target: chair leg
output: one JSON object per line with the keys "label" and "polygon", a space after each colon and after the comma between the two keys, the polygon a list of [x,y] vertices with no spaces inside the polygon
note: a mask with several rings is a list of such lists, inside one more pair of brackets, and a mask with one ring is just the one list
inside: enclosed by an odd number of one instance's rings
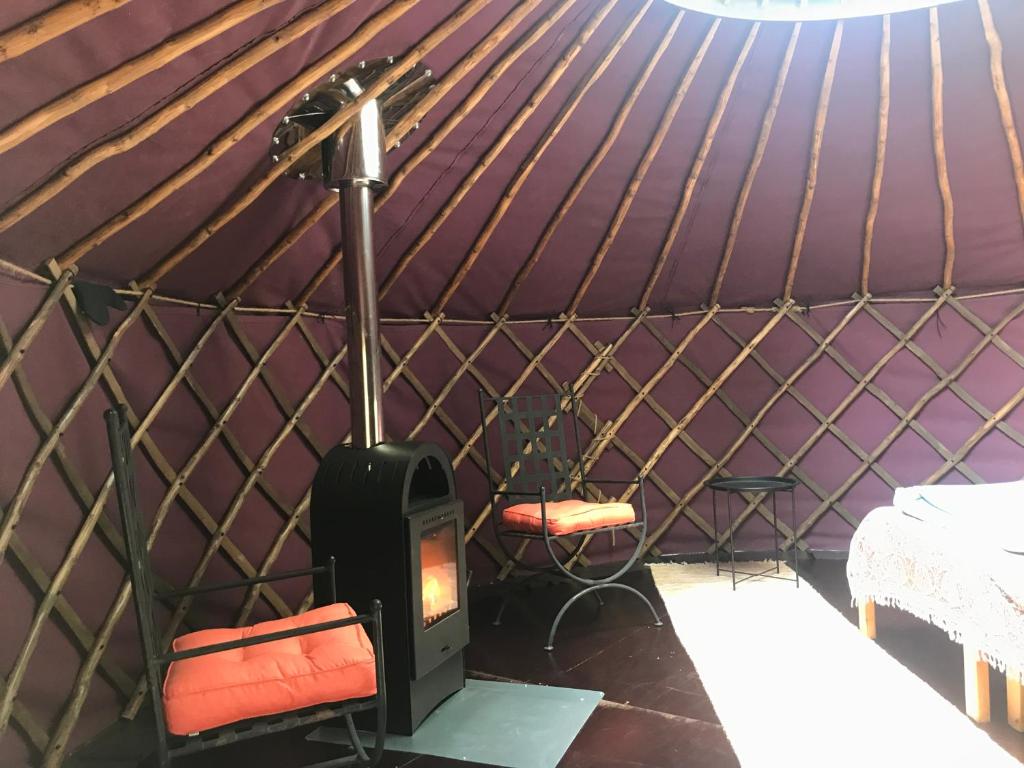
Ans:
{"label": "chair leg", "polygon": [[654,618],[653,626],[662,626],[663,623],[650,602],[641,592],[628,585],[616,583],[606,583],[591,586],[577,593],[564,603],[553,622],[549,632],[547,644],[544,649],[549,652],[554,650],[554,639],[561,621],[568,609],[578,600],[588,594],[604,589],[621,589],[633,594],[644,602]]}

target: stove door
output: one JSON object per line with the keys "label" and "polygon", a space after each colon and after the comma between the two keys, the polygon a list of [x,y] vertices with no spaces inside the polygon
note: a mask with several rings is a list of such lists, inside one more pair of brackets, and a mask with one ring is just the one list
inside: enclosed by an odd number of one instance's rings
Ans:
{"label": "stove door", "polygon": [[465,568],[464,531],[461,502],[452,502],[420,513],[408,518],[408,539],[411,563],[410,576],[412,658],[414,679],[420,678],[466,645],[469,639]]}

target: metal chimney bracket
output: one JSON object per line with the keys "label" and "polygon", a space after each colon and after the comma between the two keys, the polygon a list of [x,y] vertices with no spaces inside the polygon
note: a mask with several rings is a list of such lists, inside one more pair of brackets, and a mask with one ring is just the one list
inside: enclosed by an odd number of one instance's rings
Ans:
{"label": "metal chimney bracket", "polygon": [[[351,105],[362,92],[380,78],[395,63],[393,56],[362,62],[351,68],[332,74],[327,81],[304,94],[287,112],[274,131],[269,152],[272,162],[279,162],[281,157],[340,110]],[[387,89],[375,100],[380,110],[380,120],[385,132],[390,131],[435,84],[431,70],[419,62]],[[319,146],[308,150],[289,167],[285,174],[293,178],[323,181],[326,158],[323,150],[330,150],[332,154],[344,132],[340,129],[333,137]],[[353,120],[361,119],[359,114],[353,114]]]}

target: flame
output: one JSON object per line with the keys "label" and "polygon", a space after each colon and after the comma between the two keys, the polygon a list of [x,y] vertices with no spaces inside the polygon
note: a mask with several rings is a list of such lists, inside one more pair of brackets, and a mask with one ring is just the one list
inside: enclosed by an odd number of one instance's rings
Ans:
{"label": "flame", "polygon": [[422,614],[425,628],[459,608],[459,601],[457,553],[457,537],[454,525],[447,525],[429,532],[420,540],[421,568],[420,574],[421,584]]}
{"label": "flame", "polygon": [[442,597],[442,587],[438,579],[433,576],[428,577],[423,586],[423,596],[424,606],[428,609],[424,612],[428,617],[436,614],[438,605]]}

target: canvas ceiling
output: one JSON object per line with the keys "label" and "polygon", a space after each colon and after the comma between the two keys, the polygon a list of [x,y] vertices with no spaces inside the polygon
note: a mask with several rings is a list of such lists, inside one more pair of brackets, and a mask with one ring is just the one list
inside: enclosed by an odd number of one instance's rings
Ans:
{"label": "canvas ceiling", "polygon": [[[505,308],[512,317],[551,317],[572,308],[583,316],[627,315],[647,294],[653,311],[681,311],[716,300],[724,306],[766,305],[786,292],[787,273],[793,272],[792,294],[801,304],[846,298],[862,288],[865,233],[878,148],[882,19],[847,19],[839,36],[832,20],[802,24],[760,166],[752,179],[727,269],[721,269],[729,229],[794,28],[790,23],[721,19],[687,11],[613,144],[539,253],[535,248],[550,218],[606,133],[680,9],[655,0],[536,163],[449,300],[439,302],[514,174],[625,26],[646,6],[641,0],[618,0],[544,98],[413,257],[383,298],[384,317],[415,317],[440,308],[450,317],[484,319],[500,308],[510,283],[532,254],[537,261]],[[990,52],[979,3],[958,2],[940,6],[942,130],[950,196],[942,198],[934,132],[933,52],[928,9],[891,16],[888,129],[866,288],[876,295],[928,292],[946,278],[961,291],[1018,285],[1024,278],[1024,232],[1015,171],[990,70]],[[0,257],[31,270],[89,243],[78,261],[82,278],[123,286],[146,275],[267,173],[270,133],[285,110],[279,109],[158,203],[137,217],[131,208],[194,161],[257,105],[390,4],[379,0],[359,0],[203,99],[144,141],[107,157],[0,234]],[[563,15],[501,75],[494,87],[394,190],[378,214],[378,271],[383,280],[410,250],[605,0],[546,1],[537,7],[424,117],[421,129],[388,156],[393,172],[414,154],[502,55],[539,20],[566,4]],[[126,130],[301,13],[328,3],[278,2],[135,82],[28,137],[3,155],[0,201],[8,209],[41,184],[50,184],[72,159]],[[176,3],[132,0],[0,66],[0,124],[9,125],[86,81],[108,71],[223,8],[216,0]],[[157,292],[199,301],[226,291],[330,194],[310,183],[280,178],[159,280]],[[337,213],[329,210],[242,293],[243,304],[277,307],[296,299],[339,244]],[[350,59],[405,53],[462,4],[456,0],[413,3]],[[423,58],[440,80],[519,4],[492,0]],[[1011,114],[1024,104],[1024,48],[1007,44],[1001,53]],[[645,174],[635,174],[669,102],[690,67],[693,79]],[[991,0],[992,21],[1004,42],[1024,34],[1024,4],[1010,0]],[[310,297],[310,309],[337,312],[343,306],[340,278],[333,274]],[[0,27],[6,29],[55,5],[51,0],[3,4]],[[660,272],[651,278],[688,178],[692,189]],[[127,214],[129,223],[104,232],[100,227]],[[831,51],[835,58],[830,92],[824,95]],[[621,205],[632,177],[636,196]],[[593,281],[577,295],[589,270]]]}

